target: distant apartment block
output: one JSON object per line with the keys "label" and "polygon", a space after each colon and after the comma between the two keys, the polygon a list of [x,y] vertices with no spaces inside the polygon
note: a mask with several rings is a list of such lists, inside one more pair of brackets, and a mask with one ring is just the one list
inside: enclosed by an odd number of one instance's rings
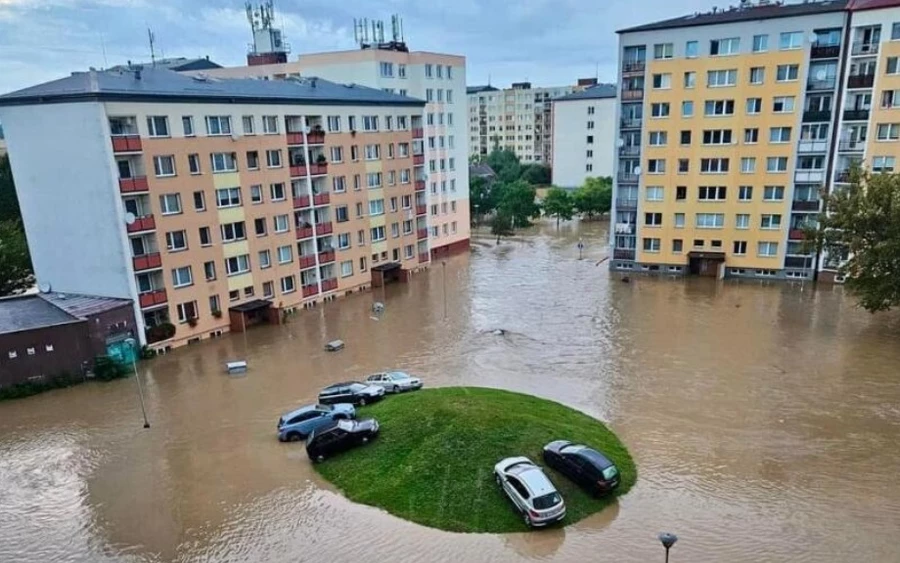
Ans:
{"label": "distant apartment block", "polygon": [[600,84],[553,100],[552,148],[553,152],[552,182],[555,186],[571,188],[581,186],[587,177],[608,177],[614,174],[614,162],[617,97],[616,85]]}

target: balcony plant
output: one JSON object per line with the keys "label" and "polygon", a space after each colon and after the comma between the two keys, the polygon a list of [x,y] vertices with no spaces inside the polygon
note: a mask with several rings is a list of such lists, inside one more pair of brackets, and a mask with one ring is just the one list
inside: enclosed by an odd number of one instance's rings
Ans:
{"label": "balcony plant", "polygon": [[325,155],[320,153],[316,159],[316,163],[322,165],[327,164],[327,159]]}
{"label": "balcony plant", "polygon": [[192,328],[197,326],[198,321],[196,317],[192,317],[187,320],[187,324]]}
{"label": "balcony plant", "polygon": [[217,309],[216,309],[212,311],[212,315],[216,318],[221,318],[223,314],[221,310]]}

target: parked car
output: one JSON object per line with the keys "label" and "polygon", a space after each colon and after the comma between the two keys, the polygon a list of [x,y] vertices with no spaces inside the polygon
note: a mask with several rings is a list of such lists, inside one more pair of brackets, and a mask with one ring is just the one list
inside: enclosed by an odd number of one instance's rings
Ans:
{"label": "parked car", "polygon": [[321,427],[311,434],[306,443],[306,448],[309,458],[315,462],[320,462],[331,456],[359,445],[366,444],[377,436],[379,429],[377,421],[373,418],[359,420],[352,420],[342,419]]}
{"label": "parked car", "polygon": [[325,351],[328,351],[332,352],[337,351],[343,349],[345,344],[342,340],[334,340],[327,343],[324,347]]}
{"label": "parked car", "polygon": [[563,499],[542,469],[526,457],[511,457],[502,460],[494,466],[494,471],[496,480],[506,494],[512,501],[517,509],[523,516],[524,522],[531,527],[543,526],[564,519],[566,512],[566,507]]}
{"label": "parked car", "polygon": [[423,385],[422,380],[407,373],[400,371],[390,371],[377,373],[370,375],[365,379],[366,383],[384,388],[386,392],[397,393],[403,391],[421,389]]}
{"label": "parked car", "polygon": [[556,470],[592,494],[599,496],[610,492],[618,487],[620,479],[619,472],[614,463],[603,454],[584,445],[575,444],[564,440],[557,440],[546,445],[543,450],[543,458],[547,465]]}
{"label": "parked car", "polygon": [[385,392],[383,387],[355,382],[352,381],[333,384],[323,389],[318,396],[319,403],[326,404],[349,403],[356,405],[365,405],[369,403],[375,402],[383,398]]}
{"label": "parked car", "polygon": [[354,405],[345,403],[331,405],[319,404],[302,407],[284,415],[278,420],[278,437],[280,441],[295,441],[306,438],[313,430],[340,419],[353,419],[356,415]]}

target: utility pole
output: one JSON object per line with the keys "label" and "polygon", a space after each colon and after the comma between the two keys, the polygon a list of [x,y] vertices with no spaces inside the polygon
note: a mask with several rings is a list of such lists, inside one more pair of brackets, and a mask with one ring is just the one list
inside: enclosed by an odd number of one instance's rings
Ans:
{"label": "utility pole", "polygon": [[151,65],[155,68],[155,36],[151,29],[148,26],[148,34],[150,50],[151,58]]}
{"label": "utility pole", "polygon": [[442,260],[442,282],[443,304],[443,320],[447,320],[447,303],[446,280],[446,260]]}

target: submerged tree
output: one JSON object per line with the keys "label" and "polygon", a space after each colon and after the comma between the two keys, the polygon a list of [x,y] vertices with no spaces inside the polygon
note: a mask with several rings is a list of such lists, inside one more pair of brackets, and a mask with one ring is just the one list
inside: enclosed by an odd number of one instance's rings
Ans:
{"label": "submerged tree", "polygon": [[501,237],[506,236],[510,236],[514,234],[511,217],[502,212],[498,212],[491,221],[491,233],[497,237],[496,244],[500,244]]}
{"label": "submerged tree", "polygon": [[514,229],[531,225],[530,220],[540,216],[540,207],[536,202],[536,189],[522,179],[499,186],[497,209],[499,213],[508,216]]}
{"label": "submerged tree", "polygon": [[569,220],[573,217],[574,206],[573,199],[569,192],[561,188],[553,187],[548,190],[541,205],[544,212],[547,216],[556,217],[556,223],[558,229],[561,219]]}
{"label": "submerged tree", "polygon": [[612,196],[612,179],[608,177],[588,177],[582,187],[578,188],[573,195],[573,199],[575,210],[591,219],[596,215],[601,215],[611,210]]}

